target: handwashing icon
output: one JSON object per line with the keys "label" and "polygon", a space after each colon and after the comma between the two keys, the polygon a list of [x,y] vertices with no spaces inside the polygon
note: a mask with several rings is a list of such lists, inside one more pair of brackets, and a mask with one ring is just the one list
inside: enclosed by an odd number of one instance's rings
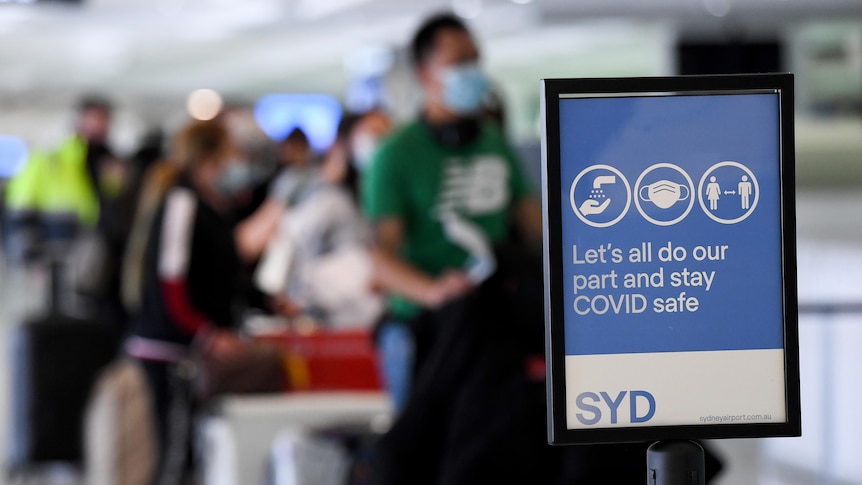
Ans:
{"label": "handwashing icon", "polygon": [[[605,211],[612,201],[605,195],[601,185],[616,184],[616,176],[610,175],[597,176],[592,185],[593,189],[590,194],[589,198],[583,202],[579,208],[580,212],[585,216],[600,214]],[[599,202],[600,198],[604,201]]]}
{"label": "handwashing icon", "polygon": [[624,174],[611,165],[597,164],[584,168],[574,179],[569,190],[569,201],[574,213],[580,221],[589,226],[599,228],[610,227],[623,219],[628,211],[633,199],[631,187]]}

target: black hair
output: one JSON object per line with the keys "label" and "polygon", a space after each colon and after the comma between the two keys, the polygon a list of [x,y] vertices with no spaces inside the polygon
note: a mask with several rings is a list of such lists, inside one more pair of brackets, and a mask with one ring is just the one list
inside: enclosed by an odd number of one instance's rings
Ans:
{"label": "black hair", "polygon": [[282,141],[282,143],[298,143],[304,145],[310,145],[309,139],[304,131],[299,127],[295,127]]}
{"label": "black hair", "polygon": [[110,113],[113,107],[111,101],[104,97],[99,95],[86,95],[79,100],[77,107],[78,113],[82,113],[91,110],[101,110],[105,112]]}
{"label": "black hair", "polygon": [[338,124],[336,135],[336,139],[342,141],[347,141],[352,131],[358,122],[363,118],[364,114],[360,114],[351,112],[345,112]]}
{"label": "black hair", "polygon": [[469,30],[465,24],[456,15],[449,13],[441,13],[428,18],[420,27],[414,37],[411,44],[411,53],[414,66],[418,66],[424,63],[433,51],[436,46],[436,41],[438,33],[443,30],[452,29],[462,31],[469,34]]}

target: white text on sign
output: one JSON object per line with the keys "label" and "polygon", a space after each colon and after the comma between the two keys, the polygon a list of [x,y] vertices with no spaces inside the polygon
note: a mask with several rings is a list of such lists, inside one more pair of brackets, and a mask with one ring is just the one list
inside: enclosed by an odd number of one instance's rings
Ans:
{"label": "white text on sign", "polygon": [[[709,292],[717,280],[719,270],[685,267],[671,271],[660,265],[655,271],[620,273],[615,269],[603,272],[580,272],[573,275],[572,288],[574,296],[573,309],[578,315],[631,314],[640,314],[650,309],[656,313],[671,313],[696,312],[701,306],[700,299],[689,290],[701,290],[705,293]],[[651,242],[643,242],[637,246],[624,250],[607,243],[596,247],[580,248],[576,245],[572,246],[573,265],[587,267],[594,265],[621,264],[625,261],[632,263],[680,263],[691,259],[697,262],[719,262],[727,259],[730,249],[730,245],[698,245],[690,249],[669,242],[655,245]],[[684,291],[653,299],[651,308],[643,293],[592,293],[622,289],[667,288],[677,288]]]}

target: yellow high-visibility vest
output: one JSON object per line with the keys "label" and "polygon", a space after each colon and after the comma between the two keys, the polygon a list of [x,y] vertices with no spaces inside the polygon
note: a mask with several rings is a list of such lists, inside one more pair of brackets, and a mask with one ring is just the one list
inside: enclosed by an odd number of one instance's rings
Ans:
{"label": "yellow high-visibility vest", "polygon": [[54,152],[33,152],[26,164],[9,182],[6,192],[6,204],[8,209],[14,211],[34,211],[51,215],[74,214],[82,225],[94,226],[99,218],[99,202],[97,193],[87,169],[87,143],[79,137],[72,137],[64,143]]}

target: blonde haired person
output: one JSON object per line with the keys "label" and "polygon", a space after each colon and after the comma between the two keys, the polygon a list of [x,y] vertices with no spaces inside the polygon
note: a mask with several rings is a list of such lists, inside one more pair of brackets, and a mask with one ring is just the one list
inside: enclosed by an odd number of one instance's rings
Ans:
{"label": "blonde haired person", "polygon": [[[193,122],[180,131],[177,138],[176,161],[150,173],[147,182],[150,186],[139,211],[139,230],[147,233],[140,265],[140,304],[138,314],[132,321],[130,335],[126,342],[126,352],[141,361],[151,386],[162,453],[170,445],[168,410],[178,391],[170,382],[174,367],[188,356],[193,346],[198,346],[205,352],[217,357],[228,356],[242,350],[242,344],[232,329],[237,321],[234,314],[235,288],[241,257],[251,255],[237,243],[242,234],[258,234],[265,238],[272,231],[277,217],[253,217],[235,227],[230,216],[231,203],[226,182],[230,177],[234,156],[233,141],[224,126],[217,122]],[[162,455],[162,470],[166,458]]]}
{"label": "blonde haired person", "polygon": [[147,240],[153,220],[166,192],[172,186],[183,169],[185,157],[177,155],[183,152],[177,147],[180,143],[175,143],[175,148],[170,157],[158,161],[148,168],[141,183],[140,192],[122,266],[121,294],[123,303],[126,309],[134,314],[140,311],[142,286],[143,262]]}

